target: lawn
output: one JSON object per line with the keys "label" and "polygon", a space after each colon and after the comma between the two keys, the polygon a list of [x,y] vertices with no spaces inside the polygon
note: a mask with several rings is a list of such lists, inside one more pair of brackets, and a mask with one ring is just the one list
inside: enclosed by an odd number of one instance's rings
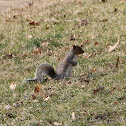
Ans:
{"label": "lawn", "polygon": [[[74,126],[85,126],[96,125],[100,126],[107,125],[115,126],[117,125],[124,126],[126,121],[126,1],[124,0],[105,0],[58,0],[47,0],[47,2],[43,2],[43,0],[38,0],[22,8],[17,8],[11,9],[1,14],[0,15],[0,125],[11,126],[49,126],[53,125]],[[34,74],[37,66],[43,63],[48,62],[56,69],[59,61],[74,44],[81,45],[85,53],[78,57],[78,65],[73,68],[72,76],[67,80],[61,80],[57,81],[50,79],[47,75],[45,83],[28,84],[23,82],[23,78],[34,78]],[[113,50],[109,51],[111,45]],[[117,47],[113,47],[118,42]]]}

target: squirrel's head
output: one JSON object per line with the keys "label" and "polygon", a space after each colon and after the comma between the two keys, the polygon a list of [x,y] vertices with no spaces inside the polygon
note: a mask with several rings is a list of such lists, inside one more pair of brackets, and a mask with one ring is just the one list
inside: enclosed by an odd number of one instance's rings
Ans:
{"label": "squirrel's head", "polygon": [[74,53],[78,55],[84,53],[83,49],[79,46],[77,45],[73,45],[73,50],[76,52]]}

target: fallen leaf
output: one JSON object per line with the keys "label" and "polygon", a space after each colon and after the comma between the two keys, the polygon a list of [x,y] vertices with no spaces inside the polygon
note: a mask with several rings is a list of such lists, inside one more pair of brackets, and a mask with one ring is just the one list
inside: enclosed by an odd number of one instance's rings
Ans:
{"label": "fallen leaf", "polygon": [[125,3],[126,1],[126,0],[121,0],[120,3]]}
{"label": "fallen leaf", "polygon": [[6,113],[6,116],[10,118],[16,118],[16,116],[10,113]]}
{"label": "fallen leaf", "polygon": [[117,99],[117,100],[121,101],[122,100],[126,100],[126,96],[123,96]]}
{"label": "fallen leaf", "polygon": [[8,111],[9,110],[12,108],[10,105],[6,105],[5,107]]}
{"label": "fallen leaf", "polygon": [[99,22],[107,22],[109,20],[107,19],[103,19],[101,20],[97,21]]}
{"label": "fallen leaf", "polygon": [[99,92],[104,90],[104,87],[100,86],[96,89],[94,91],[93,89],[93,94],[97,94]]}
{"label": "fallen leaf", "polygon": [[85,88],[85,85],[75,84],[74,86],[81,88]]}
{"label": "fallen leaf", "polygon": [[87,19],[73,19],[71,20],[66,20],[64,21],[70,22],[77,21],[78,22],[75,26],[79,27],[88,25],[88,23]]}
{"label": "fallen leaf", "polygon": [[106,43],[107,47],[109,44],[108,40]]}
{"label": "fallen leaf", "polygon": [[18,84],[11,84],[10,87],[11,90],[15,90],[15,89],[17,85]]}
{"label": "fallen leaf", "polygon": [[3,55],[3,57],[10,59],[11,59],[17,56],[13,55],[15,54],[10,53],[10,54]]}
{"label": "fallen leaf", "polygon": [[55,125],[55,126],[59,126],[63,124],[61,123],[56,122],[52,121],[49,121],[49,123]]}
{"label": "fallen leaf", "polygon": [[109,115],[110,117],[110,113],[106,113],[104,114],[100,114],[95,117],[95,119],[104,119],[108,117]]}
{"label": "fallen leaf", "polygon": [[107,2],[107,0],[100,0],[103,2]]}
{"label": "fallen leaf", "polygon": [[28,25],[36,26],[40,26],[40,22],[39,21],[37,22],[32,21],[28,23],[30,24]]}
{"label": "fallen leaf", "polygon": [[118,12],[118,9],[116,7],[113,12]]}
{"label": "fallen leaf", "polygon": [[36,54],[41,54],[42,51],[40,47],[36,49],[34,49],[33,53]]}
{"label": "fallen leaf", "polygon": [[26,58],[27,56],[27,54],[23,54],[22,53],[21,58]]}
{"label": "fallen leaf", "polygon": [[46,90],[51,90],[51,88],[45,88],[47,89],[43,89],[45,90],[48,91]]}
{"label": "fallen leaf", "polygon": [[99,43],[97,41],[93,44],[95,45],[98,45]]}
{"label": "fallen leaf", "polygon": [[75,112],[72,112],[72,120],[75,120],[76,119],[75,114]]}
{"label": "fallen leaf", "polygon": [[45,96],[47,97],[43,100],[48,101],[50,98],[50,96]]}
{"label": "fallen leaf", "polygon": [[38,85],[40,86],[36,85],[35,84],[34,93],[40,92],[41,86],[41,84]]}
{"label": "fallen leaf", "polygon": [[92,56],[92,54],[88,54],[84,57],[87,58],[88,58]]}
{"label": "fallen leaf", "polygon": [[13,18],[16,19],[17,19],[17,16],[19,15],[14,15]]}
{"label": "fallen leaf", "polygon": [[74,41],[75,39],[75,35],[71,35],[70,37],[70,41]]}
{"label": "fallen leaf", "polygon": [[87,26],[88,24],[88,23],[87,19],[80,19],[79,23],[76,25],[79,27],[83,26]]}
{"label": "fallen leaf", "polygon": [[44,42],[40,45],[44,46],[48,46],[49,44],[49,42]]}
{"label": "fallen leaf", "polygon": [[113,46],[109,46],[109,48],[108,52],[113,52],[111,51],[115,50],[115,48],[119,45],[120,41],[118,40],[116,44]]}
{"label": "fallen leaf", "polygon": [[116,68],[118,68],[119,62],[119,57],[118,55],[117,61],[115,67]]}
{"label": "fallen leaf", "polygon": [[32,95],[32,99],[35,100],[36,98],[36,97],[33,93]]}
{"label": "fallen leaf", "polygon": [[34,92],[32,96],[32,98],[36,100],[37,97],[42,98],[45,96],[40,83],[38,84],[40,85],[35,85]]}
{"label": "fallen leaf", "polygon": [[9,19],[11,18],[5,19],[6,22],[14,22],[16,21]]}
{"label": "fallen leaf", "polygon": [[44,46],[48,46],[49,44],[50,43],[54,41],[51,39],[46,39],[41,42],[42,44],[40,45]]}
{"label": "fallen leaf", "polygon": [[33,4],[33,0],[32,2],[24,1],[27,2],[29,7],[31,7]]}
{"label": "fallen leaf", "polygon": [[88,39],[87,38],[84,42],[84,44],[89,44],[90,43]]}
{"label": "fallen leaf", "polygon": [[19,101],[14,103],[13,102],[13,106],[18,107],[22,105],[23,103],[23,101]]}
{"label": "fallen leaf", "polygon": [[116,105],[119,103],[115,102],[113,103]]}
{"label": "fallen leaf", "polygon": [[37,103],[40,101],[36,99],[34,100],[32,100],[32,102]]}
{"label": "fallen leaf", "polygon": [[96,72],[96,67],[91,70],[94,72]]}
{"label": "fallen leaf", "polygon": [[33,37],[34,36],[30,35],[26,38],[30,39],[33,38]]}

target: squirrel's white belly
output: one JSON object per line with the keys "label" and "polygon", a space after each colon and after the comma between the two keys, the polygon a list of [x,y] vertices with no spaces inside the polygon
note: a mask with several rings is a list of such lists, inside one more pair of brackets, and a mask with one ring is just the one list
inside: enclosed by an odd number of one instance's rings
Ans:
{"label": "squirrel's white belly", "polygon": [[72,68],[74,66],[70,65],[69,66],[66,71],[65,74],[66,78],[67,77],[71,76]]}
{"label": "squirrel's white belly", "polygon": [[[65,73],[66,78],[67,77],[71,76],[73,66],[70,64],[67,69]],[[77,57],[75,56],[73,60],[73,61],[77,62]]]}

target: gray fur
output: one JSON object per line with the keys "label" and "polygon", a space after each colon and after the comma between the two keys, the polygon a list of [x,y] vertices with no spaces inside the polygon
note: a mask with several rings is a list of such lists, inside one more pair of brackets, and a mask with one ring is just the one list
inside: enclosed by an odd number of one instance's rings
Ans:
{"label": "gray fur", "polygon": [[35,74],[35,78],[33,79],[27,79],[23,81],[25,82],[44,82],[44,77],[45,75],[49,75],[52,79],[59,80],[59,79],[68,78],[71,74],[71,73],[73,66],[76,66],[77,64],[77,55],[82,54],[84,51],[80,48],[82,47],[76,46],[74,45],[72,49],[70,49],[70,50],[61,62],[59,62],[56,73],[54,69],[51,65],[47,63],[42,64],[39,66],[38,67],[36,70]]}

